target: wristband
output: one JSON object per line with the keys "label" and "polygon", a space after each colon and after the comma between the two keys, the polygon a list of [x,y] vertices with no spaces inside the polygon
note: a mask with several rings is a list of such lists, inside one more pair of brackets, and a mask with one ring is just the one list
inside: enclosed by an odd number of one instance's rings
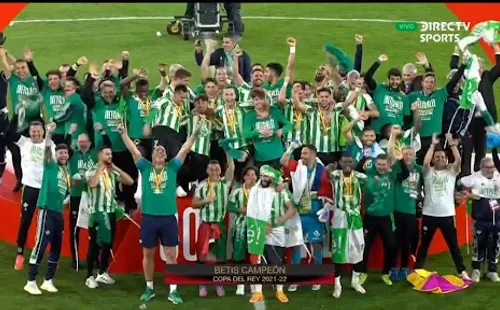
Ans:
{"label": "wristband", "polygon": [[290,54],[295,54],[296,50],[296,47],[294,46],[292,47],[290,47]]}

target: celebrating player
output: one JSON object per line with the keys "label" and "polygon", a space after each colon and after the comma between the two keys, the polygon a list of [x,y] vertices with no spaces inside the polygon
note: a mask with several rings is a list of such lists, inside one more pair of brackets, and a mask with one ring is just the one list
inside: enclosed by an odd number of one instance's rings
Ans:
{"label": "celebrating player", "polygon": [[62,240],[64,228],[64,219],[62,214],[63,206],[63,202],[68,194],[71,186],[70,175],[67,169],[66,165],[68,158],[68,147],[62,143],[55,148],[56,152],[56,161],[54,161],[53,156],[51,135],[56,128],[56,124],[52,123],[48,125],[48,132],[45,144],[46,146],[44,160],[44,165],[42,185],[38,199],[37,204],[39,208],[36,242],[30,257],[30,266],[28,274],[28,282],[23,289],[32,295],[42,295],[35,281],[39,267],[45,253],[46,248],[50,243],[50,251],[48,259],[48,265],[44,281],[40,288],[51,293],[57,293],[58,289],[54,285],[52,281],[56,271],[60,256],[62,245]]}
{"label": "celebrating player", "polygon": [[[122,124],[118,128],[126,146],[132,154],[135,162],[142,175],[141,182],[141,198],[142,218],[140,242],[143,248],[143,266],[146,283],[146,289],[139,299],[143,301],[148,301],[155,297],[153,282],[154,264],[154,257],[158,239],[160,239],[166,259],[166,264],[176,264],[177,256],[177,248],[179,243],[178,230],[176,194],[175,194],[177,173],[182,165],[186,157],[197,138],[200,128],[196,127],[192,135],[181,148],[177,156],[167,162],[165,149],[161,146],[156,146],[153,151],[152,158],[152,163],[145,159],[137,147],[128,135]],[[177,285],[170,285],[170,292],[168,300],[175,304],[181,304],[182,300],[177,292]]]}

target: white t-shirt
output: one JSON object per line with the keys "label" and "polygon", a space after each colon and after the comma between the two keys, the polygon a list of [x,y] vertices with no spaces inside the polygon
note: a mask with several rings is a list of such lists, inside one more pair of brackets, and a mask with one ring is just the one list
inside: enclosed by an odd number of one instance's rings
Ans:
{"label": "white t-shirt", "polygon": [[424,204],[422,214],[427,216],[440,217],[444,217],[455,216],[455,198],[454,198],[456,178],[458,174],[454,169],[450,170],[445,169],[443,170],[435,170],[432,166],[428,171],[424,172],[424,179],[425,193]]}
{"label": "white t-shirt", "polygon": [[460,179],[460,183],[464,186],[472,189],[472,193],[476,196],[483,198],[490,199],[500,199],[500,174],[496,171],[492,179],[485,178],[480,171],[479,171],[467,176]]}
{"label": "white t-shirt", "polygon": [[[46,144],[44,139],[41,143],[33,143],[31,139],[21,136],[19,140],[15,143],[20,147],[21,159],[21,166],[23,174],[22,180],[22,184],[33,188],[40,189],[42,184],[43,168],[43,162],[45,154],[45,150]],[[52,150],[55,158],[55,147],[54,143],[51,143]]]}

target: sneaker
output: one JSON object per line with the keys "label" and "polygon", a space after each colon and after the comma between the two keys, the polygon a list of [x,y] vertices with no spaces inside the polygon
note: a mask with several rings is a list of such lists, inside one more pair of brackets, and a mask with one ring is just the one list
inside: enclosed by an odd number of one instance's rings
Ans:
{"label": "sneaker", "polygon": [[[354,272],[352,273],[351,282],[351,286],[355,291],[359,293],[364,294],[366,293],[365,289],[362,286],[361,281],[361,277],[367,274],[362,274]],[[365,280],[366,282],[366,278],[365,276]]]}
{"label": "sneaker", "polygon": [[102,274],[98,274],[95,280],[96,280],[96,282],[104,284],[111,285],[115,284],[116,281],[112,278],[111,278],[107,272],[106,272]]}
{"label": "sneaker", "polygon": [[472,272],[471,277],[472,282],[477,283],[479,283],[480,282],[481,274],[480,270],[476,269],[475,268]]}
{"label": "sneaker", "polygon": [[399,272],[399,279],[402,280],[406,280],[408,275],[408,268],[401,268]]}
{"label": "sneaker", "polygon": [[239,296],[244,296],[245,294],[245,286],[244,284],[241,284],[237,285],[236,295]]}
{"label": "sneaker", "polygon": [[341,284],[340,277],[336,277],[335,280],[334,290],[332,296],[337,299],[340,298],[342,292],[342,288]]}
{"label": "sneaker", "polygon": [[44,290],[51,293],[57,293],[58,291],[58,290],[54,285],[52,279],[50,280],[44,280],[43,284],[40,287],[40,289]]}
{"label": "sneaker", "polygon": [[256,292],[254,293],[253,293],[249,301],[251,303],[258,303],[263,301],[264,299],[263,293],[261,292]]}
{"label": "sneaker", "polygon": [[200,285],[199,288],[199,296],[202,297],[206,297],[208,292],[207,291],[206,287],[204,285]]}
{"label": "sneaker", "polygon": [[35,281],[28,281],[26,285],[24,287],[24,291],[25,291],[32,295],[41,295],[42,293],[38,287]]}
{"label": "sneaker", "polygon": [[400,280],[399,275],[399,270],[396,268],[391,268],[391,269],[389,273],[389,274],[391,281],[396,282],[398,282]]}
{"label": "sneaker", "polygon": [[364,273],[360,273],[362,274],[359,274],[359,281],[358,281],[360,285],[363,285],[366,281],[368,277],[368,274]]}
{"label": "sneaker", "polygon": [[312,284],[311,290],[313,291],[317,291],[321,289],[321,285],[317,284],[313,285]]}
{"label": "sneaker", "polygon": [[168,300],[172,302],[175,305],[184,303],[183,302],[183,301],[179,295],[177,290],[171,291],[168,297]]}
{"label": "sneaker", "polygon": [[149,301],[153,298],[155,297],[155,293],[153,289],[147,286],[144,292],[140,297],[140,300],[145,302]]}
{"label": "sneaker", "polygon": [[472,281],[472,280],[469,276],[466,271],[462,271],[460,275],[459,275],[462,280],[468,281]]}
{"label": "sneaker", "polygon": [[176,190],[177,197],[186,197],[187,195],[187,194],[181,186],[178,186]]}
{"label": "sneaker", "polygon": [[489,272],[488,271],[487,276],[491,281],[496,282],[500,282],[500,278],[497,272]]}
{"label": "sneaker", "polygon": [[224,289],[222,285],[217,285],[216,288],[216,292],[217,296],[222,297],[226,294],[225,293]]}
{"label": "sneaker", "polygon": [[16,257],[14,269],[17,270],[22,270],[24,267],[24,259],[23,255],[18,254]]}
{"label": "sneaker", "polygon": [[385,274],[381,276],[382,281],[387,285],[390,286],[394,285],[393,284],[393,282],[391,280],[389,275],[387,274]]}
{"label": "sneaker", "polygon": [[288,297],[287,297],[283,291],[277,291],[276,293],[276,297],[279,302],[284,303],[288,303],[289,301]]}
{"label": "sneaker", "polygon": [[95,289],[99,287],[99,286],[94,277],[95,276],[90,276],[90,277],[86,279],[85,284],[88,288],[93,289]]}
{"label": "sneaker", "polygon": [[289,285],[288,290],[289,292],[293,292],[297,291],[298,287],[298,285],[292,284],[293,285]]}

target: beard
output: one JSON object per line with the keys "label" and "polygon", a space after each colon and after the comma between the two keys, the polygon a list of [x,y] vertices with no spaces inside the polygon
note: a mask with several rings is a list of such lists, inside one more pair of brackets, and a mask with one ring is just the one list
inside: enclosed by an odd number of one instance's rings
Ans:
{"label": "beard", "polygon": [[267,180],[263,181],[265,180],[261,180],[261,186],[264,188],[268,188],[271,184],[271,182]]}

